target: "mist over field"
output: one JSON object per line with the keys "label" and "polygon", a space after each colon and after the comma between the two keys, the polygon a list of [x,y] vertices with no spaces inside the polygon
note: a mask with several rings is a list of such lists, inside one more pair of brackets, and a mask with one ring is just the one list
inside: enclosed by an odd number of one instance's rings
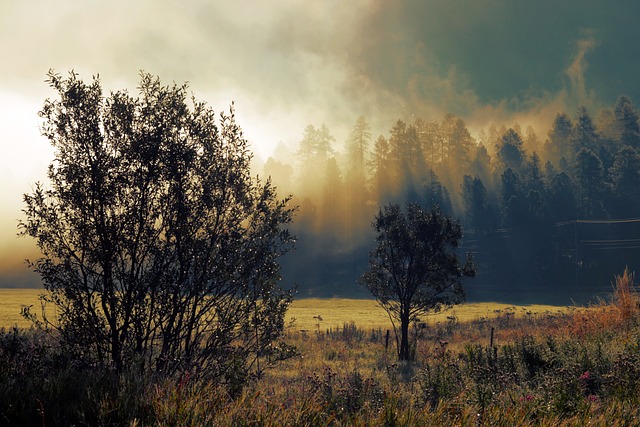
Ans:
{"label": "mist over field", "polygon": [[391,202],[416,202],[428,208],[436,206],[445,213],[459,219],[464,226],[465,236],[460,253],[473,252],[478,268],[478,276],[468,283],[467,293],[471,300],[497,300],[524,303],[532,301],[559,304],[574,302],[584,303],[610,293],[612,279],[618,270],[635,269],[640,250],[640,198],[635,190],[640,182],[638,114],[629,97],[621,96],[613,106],[591,113],[582,106],[571,116],[561,110],[542,132],[528,125],[525,131],[517,120],[510,127],[491,125],[474,138],[461,117],[450,114],[431,122],[418,118],[411,122],[398,120],[387,133],[374,138],[366,119],[359,117],[344,145],[338,144],[326,125],[306,127],[296,151],[282,151],[269,158],[264,166],[264,176],[271,176],[278,187],[294,194],[300,209],[292,229],[301,237],[297,251],[285,258],[285,278],[299,282],[302,296],[367,296],[354,281],[367,267],[367,254],[375,241],[370,222],[381,206]]}
{"label": "mist over field", "polygon": [[368,296],[357,283],[374,243],[370,223],[381,205],[393,201],[435,205],[461,220],[465,231],[463,251],[474,251],[480,274],[467,287],[470,300],[569,303],[608,293],[613,275],[637,267],[640,211],[635,190],[640,172],[637,105],[640,99],[637,77],[640,5],[629,0],[605,5],[599,1],[538,2],[530,4],[498,1],[360,1],[352,2],[253,2],[249,4],[152,1],[96,3],[81,9],[69,0],[50,5],[32,1],[3,3],[0,7],[0,145],[0,198],[0,286],[38,286],[38,277],[28,271],[23,258],[37,258],[34,242],[16,237],[16,220],[22,217],[22,195],[44,177],[53,152],[39,132],[38,110],[52,93],[43,80],[50,67],[63,74],[74,68],[86,80],[99,73],[106,90],[127,89],[135,95],[139,69],[158,75],[165,84],[187,82],[194,95],[222,112],[235,100],[236,116],[255,152],[254,173],[273,178],[282,195],[291,193],[300,209],[291,228],[298,236],[297,250],[283,258],[285,284],[299,284],[299,296]]}

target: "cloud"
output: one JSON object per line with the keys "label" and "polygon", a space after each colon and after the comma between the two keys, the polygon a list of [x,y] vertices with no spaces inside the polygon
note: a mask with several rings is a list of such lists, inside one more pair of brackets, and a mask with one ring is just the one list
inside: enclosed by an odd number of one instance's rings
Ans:
{"label": "cloud", "polygon": [[[361,114],[371,123],[374,136],[388,131],[397,118],[439,120],[449,111],[463,117],[470,128],[480,129],[492,123],[533,125],[541,136],[557,111],[574,112],[576,107],[612,103],[622,91],[640,103],[640,87],[634,84],[639,67],[640,3],[630,0],[608,3],[596,0],[518,2],[503,0],[362,0],[344,1],[256,0],[248,2],[185,0],[113,0],[108,2],[61,0],[54,2],[23,0],[0,2],[0,112],[12,111],[0,123],[0,142],[5,160],[0,166],[3,181],[2,202],[13,210],[0,210],[0,223],[15,221],[16,199],[27,184],[41,177],[51,155],[45,140],[37,137],[37,110],[44,98],[56,95],[43,82],[50,67],[62,73],[74,68],[86,80],[99,73],[106,91],[126,88],[135,94],[139,69],[158,75],[166,84],[189,82],[193,94],[219,111],[235,100],[237,119],[257,151],[265,158],[278,143],[296,144],[306,125],[326,123],[341,143]],[[15,239],[14,222],[9,226],[0,225],[1,239]],[[29,161],[22,153],[29,146]]]}
{"label": "cloud", "polygon": [[588,90],[585,78],[587,66],[586,55],[596,47],[596,42],[594,38],[591,37],[578,40],[576,44],[578,50],[573,60],[565,72],[570,81],[570,91],[579,105],[593,105],[594,101],[594,94]]}
{"label": "cloud", "polygon": [[[586,53],[595,53],[595,35],[608,43],[617,40],[608,18],[622,9],[617,5],[604,9],[592,0],[557,3],[550,0],[532,3],[491,0],[438,2],[418,0],[394,1],[361,0],[346,3],[341,1],[303,2],[297,0],[238,2],[215,2],[163,0],[88,2],[81,8],[69,0],[50,3],[27,0],[3,4],[0,32],[0,45],[7,58],[0,66],[0,82],[41,96],[47,88],[41,83],[49,67],[62,72],[73,68],[87,78],[99,72],[107,89],[127,87],[134,92],[140,68],[160,76],[163,81],[190,82],[192,91],[221,110],[235,99],[240,119],[244,113],[254,121],[264,118],[256,127],[273,133],[259,134],[246,127],[251,136],[265,139],[265,146],[296,138],[307,123],[327,123],[337,133],[345,133],[360,114],[373,122],[388,125],[399,116],[414,114],[434,116],[448,112],[471,117],[479,111],[505,109],[518,112],[570,89],[582,103],[605,90],[589,91],[589,72],[600,69],[599,64],[586,70]],[[587,38],[581,36],[590,25],[595,29]],[[577,56],[573,51],[577,36],[579,47]]]}

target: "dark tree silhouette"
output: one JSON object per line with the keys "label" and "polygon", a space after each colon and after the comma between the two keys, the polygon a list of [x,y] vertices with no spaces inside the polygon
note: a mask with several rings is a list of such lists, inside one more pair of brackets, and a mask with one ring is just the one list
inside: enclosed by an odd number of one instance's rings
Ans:
{"label": "dark tree silhouette", "polygon": [[471,175],[476,177],[480,179],[487,187],[491,187],[492,185],[491,158],[485,146],[481,144],[475,150],[474,157],[470,165],[470,169]]}
{"label": "dark tree silhouette", "polygon": [[369,163],[371,180],[371,191],[372,195],[376,201],[383,201],[389,196],[392,191],[392,188],[390,184],[391,179],[390,156],[390,150],[389,141],[382,135],[376,139],[371,159]]}
{"label": "dark tree silhouette", "polygon": [[530,162],[527,162],[525,173],[525,186],[527,190],[533,190],[537,191],[542,194],[546,192],[543,173],[541,169],[540,160],[536,152],[533,152],[530,158]]}
{"label": "dark tree silhouette", "polygon": [[575,167],[575,178],[578,185],[578,201],[583,215],[587,218],[596,218],[603,214],[602,199],[604,188],[603,182],[604,174],[604,169],[601,159],[589,149],[582,149],[577,153]]}
{"label": "dark tree silhouette", "polygon": [[523,142],[519,134],[514,129],[508,129],[496,146],[497,155],[505,168],[511,168],[516,171],[520,171],[521,168],[525,159],[525,155],[522,146],[523,146]]}
{"label": "dark tree silhouette", "polygon": [[447,142],[448,149],[447,151],[448,157],[446,162],[450,169],[454,168],[464,174],[469,168],[471,161],[470,154],[475,143],[462,119],[448,113],[443,122],[441,128],[444,130],[443,137]]}
{"label": "dark tree silhouette", "polygon": [[515,196],[517,197],[522,195],[522,183],[519,175],[510,168],[508,168],[502,173],[501,177],[500,198],[503,208],[505,208],[512,197]]}
{"label": "dark tree silhouette", "polygon": [[121,372],[126,369],[153,371],[166,375],[183,370],[220,381],[238,384],[282,332],[286,310],[292,295],[280,287],[278,257],[289,249],[294,241],[283,226],[291,221],[293,211],[286,200],[279,200],[272,185],[251,178],[249,171],[251,154],[233,115],[221,114],[219,118],[203,103],[186,104],[187,86],[162,87],[158,79],[143,72],[137,99],[121,91],[104,98],[97,78],[87,85],[73,73],[66,79],[50,71],[48,81],[60,99],[47,100],[40,114],[44,120],[43,133],[57,151],[48,171],[49,185],[37,184],[32,194],[24,195],[26,219],[20,222],[21,233],[35,238],[43,256],[31,265],[41,275],[46,292],[41,299],[54,305],[59,316],[55,325],[66,348],[96,364]]}
{"label": "dark tree silhouette", "polygon": [[440,156],[440,148],[442,145],[442,134],[440,128],[440,124],[436,122],[426,122],[420,119],[416,119],[415,125],[421,148],[421,150],[424,156],[424,160],[429,167],[434,170],[438,167],[442,160]]}
{"label": "dark tree silhouette", "polygon": [[610,172],[612,182],[613,210],[614,214],[619,218],[626,218],[637,217],[640,213],[640,197],[637,192],[640,187],[640,154],[637,149],[628,146],[624,146],[616,153],[614,162]]}
{"label": "dark tree silhouette", "polygon": [[361,278],[361,283],[371,292],[378,302],[387,312],[393,324],[397,345],[399,360],[409,360],[411,356],[408,333],[410,322],[429,312],[437,312],[444,308],[463,302],[465,294],[462,285],[463,278],[475,276],[475,268],[469,254],[465,263],[461,264],[456,252],[462,241],[462,229],[458,222],[441,214],[436,207],[427,212],[418,205],[409,203],[404,211],[396,204],[390,204],[381,209],[372,225],[377,233],[377,246],[370,254],[369,270],[365,272]]}
{"label": "dark tree silhouette", "polygon": [[429,170],[429,177],[425,179],[423,196],[427,209],[430,209],[437,206],[442,213],[446,215],[451,215],[453,211],[450,195],[446,187],[442,185],[438,177],[433,170]]}
{"label": "dark tree silhouette", "polygon": [[618,99],[614,108],[615,124],[617,129],[619,141],[623,145],[627,145],[636,148],[640,148],[640,125],[638,122],[638,113],[630,98],[628,96],[622,95]]}
{"label": "dark tree silhouette", "polygon": [[[551,129],[548,134],[548,139],[545,145],[546,157],[549,160],[560,163],[561,166],[569,163],[573,161],[573,152],[571,144],[571,140],[573,132],[573,125],[569,116],[564,113],[558,113],[555,118]],[[567,172],[563,167],[562,171]]]}
{"label": "dark tree silhouette", "polygon": [[599,148],[598,136],[591,117],[585,107],[580,107],[578,110],[578,115],[574,126],[572,143],[575,154],[584,148],[597,152]]}
{"label": "dark tree silhouette", "polygon": [[577,217],[576,202],[575,187],[570,177],[565,172],[560,172],[553,177],[549,185],[549,199],[548,203],[551,210],[551,217],[554,222],[566,221],[576,219]]}
{"label": "dark tree silhouette", "polygon": [[467,224],[477,233],[484,233],[488,231],[490,227],[490,222],[488,218],[488,208],[487,193],[482,181],[478,178],[473,178],[468,175],[463,176],[462,192],[462,196]]}
{"label": "dark tree silhouette", "polygon": [[349,161],[349,171],[359,175],[364,175],[368,149],[371,139],[371,130],[369,125],[361,115],[357,120],[347,141],[347,154]]}

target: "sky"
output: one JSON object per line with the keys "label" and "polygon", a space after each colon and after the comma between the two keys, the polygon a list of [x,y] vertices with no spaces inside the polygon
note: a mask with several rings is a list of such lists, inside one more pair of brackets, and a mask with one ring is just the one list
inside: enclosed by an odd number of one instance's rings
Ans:
{"label": "sky", "polygon": [[54,152],[39,132],[38,112],[46,98],[55,95],[44,81],[49,68],[64,74],[74,69],[86,81],[99,74],[105,93],[126,88],[135,95],[141,69],[157,76],[166,84],[188,82],[191,93],[218,111],[227,110],[234,101],[237,120],[258,157],[265,159],[279,143],[291,146],[300,139],[305,125],[326,123],[340,142],[361,114],[371,123],[375,135],[386,132],[397,119],[423,118],[436,121],[449,111],[463,117],[472,131],[493,123],[548,124],[558,110],[573,115],[580,104],[592,109],[611,104],[624,92],[640,105],[640,86],[635,82],[640,74],[640,1],[552,0],[523,1],[503,0],[322,0],[258,0],[236,1],[173,0],[48,1],[40,0],[0,1],[0,287],[36,284],[35,276],[26,275],[25,257],[35,258],[33,241],[17,237],[17,220],[21,218],[22,194],[30,191],[35,181],[42,181]]}

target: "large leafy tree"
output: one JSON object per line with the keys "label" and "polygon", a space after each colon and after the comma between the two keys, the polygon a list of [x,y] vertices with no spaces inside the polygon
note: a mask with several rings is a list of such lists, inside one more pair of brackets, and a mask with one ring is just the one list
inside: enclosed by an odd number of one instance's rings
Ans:
{"label": "large leafy tree", "polygon": [[55,157],[48,170],[48,185],[37,183],[32,193],[24,195],[26,217],[20,224],[22,234],[35,238],[43,256],[31,265],[41,276],[46,291],[41,299],[55,306],[59,316],[54,325],[67,348],[94,363],[120,371],[127,369],[153,370],[166,375],[183,370],[221,380],[234,381],[243,378],[281,333],[285,311],[292,295],[280,287],[278,257],[289,249],[294,241],[284,226],[291,221],[293,211],[287,199],[279,200],[271,184],[251,177],[249,167],[252,155],[232,113],[218,116],[202,102],[187,103],[187,86],[163,87],[157,78],[142,73],[138,98],[123,91],[104,97],[97,77],[87,85],[73,73],[66,79],[51,71],[48,81],[59,98],[46,101],[42,110],[43,132],[55,149]]}
{"label": "large leafy tree", "polygon": [[428,312],[437,312],[444,308],[460,303],[464,300],[463,278],[475,276],[475,268],[469,255],[465,263],[461,263],[456,253],[462,239],[462,229],[458,222],[441,214],[437,207],[429,211],[423,210],[418,204],[409,203],[404,210],[398,204],[390,204],[381,209],[372,225],[377,233],[377,245],[370,255],[369,269],[361,276],[361,282],[371,292],[378,302],[388,313],[393,325],[397,343],[399,360],[409,360],[411,355],[409,344],[409,326],[411,321]]}

